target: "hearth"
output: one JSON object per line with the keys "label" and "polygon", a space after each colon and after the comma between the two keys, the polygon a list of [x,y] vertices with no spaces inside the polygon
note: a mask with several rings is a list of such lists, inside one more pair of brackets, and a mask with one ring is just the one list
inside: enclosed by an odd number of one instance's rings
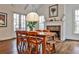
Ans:
{"label": "hearth", "polygon": [[47,26],[47,29],[51,31],[51,32],[55,32],[57,35],[57,37],[60,41],[61,37],[61,26],[59,25],[50,25],[52,26]]}

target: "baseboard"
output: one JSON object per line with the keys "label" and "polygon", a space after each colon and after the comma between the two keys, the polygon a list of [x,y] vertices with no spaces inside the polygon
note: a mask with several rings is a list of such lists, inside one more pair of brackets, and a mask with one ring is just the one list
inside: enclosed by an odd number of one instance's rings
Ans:
{"label": "baseboard", "polygon": [[64,40],[67,41],[79,41],[79,40],[69,39]]}
{"label": "baseboard", "polygon": [[5,38],[1,38],[0,41],[10,40],[15,39],[17,38],[15,37],[7,37]]}

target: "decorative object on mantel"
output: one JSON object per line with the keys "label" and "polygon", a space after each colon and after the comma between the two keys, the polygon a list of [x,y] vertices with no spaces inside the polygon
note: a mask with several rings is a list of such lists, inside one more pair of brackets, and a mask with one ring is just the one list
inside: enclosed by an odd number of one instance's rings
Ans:
{"label": "decorative object on mantel", "polygon": [[26,26],[30,28],[30,31],[33,31],[33,29],[38,21],[39,21],[39,17],[37,13],[35,12],[29,12],[31,13],[27,14],[26,20],[27,22]]}
{"label": "decorative object on mantel", "polygon": [[65,14],[64,16],[64,13],[60,19],[62,21],[64,21]]}
{"label": "decorative object on mantel", "polygon": [[0,27],[7,27],[7,13],[0,12]]}
{"label": "decorative object on mantel", "polygon": [[58,15],[58,4],[54,4],[56,5],[49,6],[49,17],[57,17]]}
{"label": "decorative object on mantel", "polygon": [[51,21],[56,21],[56,18],[52,18],[52,19],[49,20]]}
{"label": "decorative object on mantel", "polygon": [[64,15],[65,17],[64,13],[61,17],[56,17],[48,18],[48,21],[64,21]]}

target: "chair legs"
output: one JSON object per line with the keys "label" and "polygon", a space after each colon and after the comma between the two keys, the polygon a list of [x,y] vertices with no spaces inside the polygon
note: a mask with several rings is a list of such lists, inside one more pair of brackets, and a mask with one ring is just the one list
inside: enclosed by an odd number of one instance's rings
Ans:
{"label": "chair legs", "polygon": [[53,44],[53,50],[52,48],[54,54],[56,51],[55,44]]}
{"label": "chair legs", "polygon": [[36,43],[35,48],[35,54],[38,54],[38,45]]}
{"label": "chair legs", "polygon": [[47,50],[47,54],[51,54],[56,52],[55,45],[56,44],[52,44],[52,45],[49,43],[47,43],[47,48],[46,46]]}
{"label": "chair legs", "polygon": [[28,50],[26,46],[26,42],[20,42],[17,46],[17,50],[19,54],[23,54],[28,53]]}
{"label": "chair legs", "polygon": [[29,48],[29,53],[32,54],[38,54],[38,45],[36,44],[31,44],[30,42],[29,46],[28,50]]}

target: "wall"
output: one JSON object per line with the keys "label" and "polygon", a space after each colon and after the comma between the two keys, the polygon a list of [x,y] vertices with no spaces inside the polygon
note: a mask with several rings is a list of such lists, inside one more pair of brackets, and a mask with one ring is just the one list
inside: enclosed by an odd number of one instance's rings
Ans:
{"label": "wall", "polygon": [[[26,5],[27,4],[13,4],[15,5],[11,4],[0,4],[0,12],[8,13],[7,14],[7,27],[0,27],[0,41],[3,40],[9,39],[15,37],[15,33],[13,29],[13,13],[15,12],[23,14],[28,14],[31,10],[32,12],[31,6],[30,6],[26,9],[24,9]],[[36,8],[40,6],[39,3],[37,6],[36,4]]]}
{"label": "wall", "polygon": [[[46,20],[48,20],[49,16],[49,6],[53,5],[51,4],[44,4],[38,11],[39,16],[40,15],[44,15]],[[60,4],[58,5],[58,17],[57,17],[54,17],[57,18],[57,20],[59,20],[61,19],[58,19],[59,16],[59,18],[61,18],[64,12],[64,5]],[[53,18],[53,17],[52,16],[52,18]]]}
{"label": "wall", "polygon": [[[38,11],[39,11],[38,14],[40,15],[44,15],[46,20],[46,21],[50,20],[48,19],[49,17],[49,6],[51,6],[51,4],[45,4],[47,5],[43,5]],[[64,30],[65,31],[64,27],[65,29],[64,24],[64,19],[63,17],[63,21],[57,22],[58,21],[54,22],[51,22],[53,23],[47,22],[48,23],[45,25],[49,24],[53,25],[55,22],[56,25],[59,24],[62,26],[61,29],[61,40],[65,40],[65,36],[64,38],[65,34]],[[61,20],[61,18],[64,14],[64,5],[62,4],[58,4],[58,17],[54,17],[57,19],[55,20]],[[53,17],[52,16],[52,18],[53,18]]]}
{"label": "wall", "polygon": [[[76,9],[79,9],[79,4],[66,4],[62,5],[64,4],[59,4],[58,9],[58,13],[59,11],[58,16],[59,17],[61,17],[64,13],[63,26],[63,35],[64,39],[68,39],[79,40],[79,34],[75,34],[74,31],[74,12],[72,12]],[[50,4],[47,5],[44,5],[39,9],[40,13],[38,12],[40,15],[44,15],[47,21],[49,17],[49,8]]]}
{"label": "wall", "polygon": [[14,9],[14,5],[12,8],[12,6],[7,4],[6,6],[6,4],[2,5],[0,3],[0,12],[8,13],[7,14],[7,27],[0,27],[0,40],[2,40],[9,39],[14,37],[15,33],[13,30],[13,17],[12,16],[13,12],[25,13],[25,11],[21,9],[21,6],[18,6],[18,9],[16,6]]}
{"label": "wall", "polygon": [[[0,27],[0,40],[2,40],[7,39],[12,37],[12,32],[11,29],[12,31],[12,26],[11,22],[12,20],[11,15],[12,15],[10,11],[5,8],[6,6],[4,8],[4,5],[0,5],[0,12],[8,13],[7,14],[7,27]],[[2,8],[2,6],[3,6],[3,7]]]}
{"label": "wall", "polygon": [[65,19],[66,17],[65,22],[65,37],[66,39],[70,39],[79,40],[79,34],[75,34],[74,31],[74,11],[75,9],[79,9],[79,4],[66,4],[65,7]]}
{"label": "wall", "polygon": [[[74,4],[75,5],[71,4],[69,5],[70,4],[62,5],[62,4],[59,5],[58,10],[59,10],[58,17],[61,17],[62,15],[65,14],[65,18],[63,22],[63,32],[65,33],[63,35],[65,39],[76,39],[79,40],[79,34],[75,34],[73,33],[73,29],[74,29],[74,22],[73,21],[74,21],[74,18],[73,18],[73,11],[74,9],[78,9],[79,8],[79,5],[78,4]],[[21,8],[22,6],[19,5],[19,6],[17,6],[15,5],[15,6],[11,6],[11,5],[2,5],[0,4],[0,12],[3,12],[9,14],[7,15],[7,27],[0,27],[0,40],[8,39],[14,37],[14,35],[15,34],[13,30],[13,17],[12,17],[13,12],[23,13],[23,14],[27,14],[26,10],[23,10],[23,8]],[[50,4],[47,5],[47,4],[43,5],[43,6],[41,6],[41,8],[38,10],[38,13],[39,15],[44,15],[46,20],[48,20],[49,17],[49,6],[50,6]],[[17,7],[19,7],[17,8]],[[27,10],[29,12],[29,11]],[[16,6],[16,7],[15,7]]]}

